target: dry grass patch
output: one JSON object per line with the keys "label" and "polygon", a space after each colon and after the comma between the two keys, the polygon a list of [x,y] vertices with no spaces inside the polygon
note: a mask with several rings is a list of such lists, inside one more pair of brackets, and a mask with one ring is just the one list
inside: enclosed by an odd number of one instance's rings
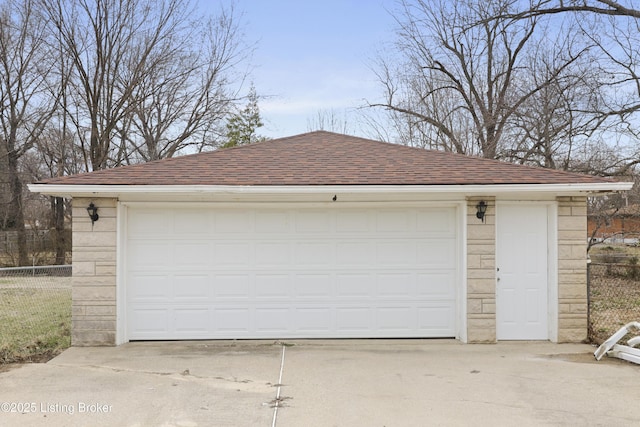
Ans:
{"label": "dry grass patch", "polygon": [[619,328],[632,321],[640,321],[640,267],[626,265],[607,264],[590,266],[590,305],[590,335],[596,342],[605,340],[615,333]]}
{"label": "dry grass patch", "polygon": [[1,277],[0,282],[0,348],[0,364],[28,361],[46,361],[70,346],[71,314],[71,297],[70,278],[51,277],[38,278],[38,284],[33,286],[33,281],[25,278]]}

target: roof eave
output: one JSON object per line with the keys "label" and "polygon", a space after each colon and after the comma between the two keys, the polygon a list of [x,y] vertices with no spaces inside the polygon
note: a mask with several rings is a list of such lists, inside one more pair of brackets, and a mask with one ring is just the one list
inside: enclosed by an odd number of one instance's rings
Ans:
{"label": "roof eave", "polygon": [[203,185],[100,185],[32,184],[27,185],[30,191],[45,195],[63,197],[118,197],[122,195],[148,194],[168,194],[192,195],[215,194],[219,195],[230,194],[236,195],[247,194],[311,194],[345,192],[359,194],[388,193],[440,193],[474,195],[483,195],[515,193],[596,194],[619,192],[631,190],[633,182],[604,182],[600,183],[527,184],[479,184],[457,185],[331,185],[301,186],[255,186]]}

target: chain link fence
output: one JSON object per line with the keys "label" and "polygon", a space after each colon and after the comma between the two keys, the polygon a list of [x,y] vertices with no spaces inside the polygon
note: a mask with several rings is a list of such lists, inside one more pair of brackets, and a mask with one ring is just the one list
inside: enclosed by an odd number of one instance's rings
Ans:
{"label": "chain link fence", "polygon": [[[28,260],[35,265],[48,265],[56,262],[56,255],[57,245],[60,241],[64,243],[65,262],[70,262],[71,256],[71,244],[72,238],[70,229],[66,229],[61,235],[54,230],[26,230],[26,248],[28,255]],[[7,267],[18,265],[19,257],[18,233],[14,231],[0,231],[0,266]]]}
{"label": "chain link fence", "polygon": [[70,345],[71,313],[71,265],[59,266],[6,268],[0,269],[0,364],[23,361],[48,359]]}
{"label": "chain link fence", "polygon": [[[71,313],[71,265],[59,266],[6,268],[0,269],[0,364],[21,361],[48,359],[70,345]],[[620,328],[629,322],[640,320],[640,265],[635,264],[599,263],[590,263],[588,269],[588,295],[589,337],[592,342],[600,343],[608,338]]]}
{"label": "chain link fence", "polygon": [[620,264],[616,263],[590,263],[588,267],[588,293],[589,339],[599,344],[608,338],[624,325],[632,321],[640,321],[640,266],[635,263]]}

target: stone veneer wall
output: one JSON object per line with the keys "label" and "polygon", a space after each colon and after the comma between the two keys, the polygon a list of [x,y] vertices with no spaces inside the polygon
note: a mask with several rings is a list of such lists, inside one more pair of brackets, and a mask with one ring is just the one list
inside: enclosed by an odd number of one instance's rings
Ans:
{"label": "stone veneer wall", "polygon": [[[73,248],[72,259],[73,268],[72,289],[73,300],[72,307],[72,346],[92,346],[115,345],[116,323],[116,280],[117,200],[109,198],[73,198],[72,203]],[[99,220],[92,225],[86,209],[92,201],[98,208]]]}
{"label": "stone veneer wall", "polygon": [[[581,342],[587,338],[587,319],[586,250],[587,242],[586,197],[558,197],[558,229],[557,233],[558,245],[558,342]],[[495,253],[496,249],[495,200],[487,197],[482,198],[472,198],[468,200],[467,237],[467,338],[469,343],[496,342],[496,322]],[[476,218],[476,204],[481,200],[485,200],[489,206],[484,224]]]}
{"label": "stone veneer wall", "polygon": [[[495,199],[491,197],[482,197],[467,199],[467,295],[467,342],[474,343],[496,342],[496,316],[495,255],[496,251],[495,238],[496,231],[495,224]],[[476,217],[476,206],[480,200],[484,200],[488,205],[484,223]]]}
{"label": "stone veneer wall", "polygon": [[588,331],[587,316],[587,265],[586,261],[587,235],[587,210],[586,197],[558,197],[558,337],[558,342],[580,342],[586,339]]}

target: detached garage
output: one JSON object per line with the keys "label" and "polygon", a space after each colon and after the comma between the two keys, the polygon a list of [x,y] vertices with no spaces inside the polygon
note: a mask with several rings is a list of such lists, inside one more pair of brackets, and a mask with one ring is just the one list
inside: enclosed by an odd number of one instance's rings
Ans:
{"label": "detached garage", "polygon": [[[586,195],[630,189],[630,183],[401,146],[326,132],[315,132],[251,145],[43,181],[30,186],[32,191],[73,198],[73,345],[113,345],[133,340],[436,337],[453,337],[468,343],[520,339],[580,341],[586,337]],[[97,217],[86,214],[91,206],[97,209]]]}

